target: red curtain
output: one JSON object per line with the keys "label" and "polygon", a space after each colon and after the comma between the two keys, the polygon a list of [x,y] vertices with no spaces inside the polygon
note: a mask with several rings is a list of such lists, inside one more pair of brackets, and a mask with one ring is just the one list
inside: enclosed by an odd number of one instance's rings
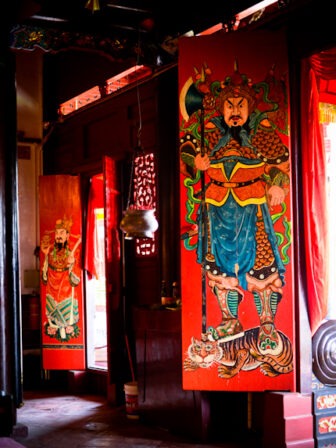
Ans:
{"label": "red curtain", "polygon": [[96,255],[98,250],[96,237],[97,233],[95,221],[95,209],[100,208],[104,208],[104,204],[103,173],[92,177],[91,182],[88,203],[86,235],[85,258],[85,268],[89,276],[97,278],[99,277],[99,269]]}
{"label": "red curtain", "polygon": [[88,205],[87,219],[86,223],[87,227],[85,253],[85,268],[89,276],[99,277],[99,268],[97,258],[97,245],[96,238],[95,217],[94,212],[96,208],[104,208],[105,246],[105,268],[106,278],[107,300],[109,304],[113,309],[117,308],[120,300],[121,274],[121,252],[119,234],[120,212],[120,193],[118,187],[117,162],[106,156],[103,160],[103,173],[97,175],[92,177],[91,181]]}
{"label": "red curtain", "polygon": [[301,78],[302,132],[302,165],[304,213],[304,232],[306,255],[307,292],[309,317],[312,334],[314,334],[327,314],[328,308],[328,247],[326,198],[327,200],[326,160],[319,118],[319,103],[321,99],[319,88],[321,79],[329,80],[336,78],[336,50],[330,50],[314,55],[303,61]]}
{"label": "red curtain", "polygon": [[121,245],[119,235],[119,224],[121,219],[120,212],[121,208],[120,203],[120,197],[119,180],[117,166],[117,162],[106,155],[103,160],[104,178],[105,221],[105,246],[106,280],[107,300],[110,311],[118,309],[121,296],[121,281],[122,277],[121,264]]}

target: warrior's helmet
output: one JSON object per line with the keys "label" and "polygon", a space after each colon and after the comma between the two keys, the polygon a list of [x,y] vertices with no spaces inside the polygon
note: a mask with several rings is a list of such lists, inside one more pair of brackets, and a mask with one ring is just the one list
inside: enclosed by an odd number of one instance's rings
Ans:
{"label": "warrior's helmet", "polygon": [[62,219],[58,219],[56,222],[55,226],[55,230],[58,229],[64,229],[68,232],[66,233],[70,233],[71,228],[73,223],[72,218],[67,218],[65,214],[64,217]]}
{"label": "warrior's helmet", "polygon": [[238,64],[235,60],[234,67],[234,72],[231,76],[227,76],[224,81],[221,82],[221,90],[219,94],[218,101],[218,109],[222,112],[224,102],[229,98],[243,97],[247,99],[249,106],[249,114],[254,110],[256,103],[256,93],[252,85],[251,81],[245,74],[241,74],[238,69]]}

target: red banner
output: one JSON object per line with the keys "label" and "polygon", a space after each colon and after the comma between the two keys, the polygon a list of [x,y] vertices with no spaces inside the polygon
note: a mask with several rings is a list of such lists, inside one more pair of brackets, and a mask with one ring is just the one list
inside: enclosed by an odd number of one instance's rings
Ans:
{"label": "red banner", "polygon": [[85,330],[82,282],[81,250],[82,244],[82,219],[80,185],[80,177],[67,175],[55,175],[53,176],[41,176],[39,187],[40,241],[40,270],[41,274],[40,289],[41,293],[42,339],[42,352],[43,368],[48,370],[71,369],[81,370],[85,368]]}
{"label": "red banner", "polygon": [[180,205],[181,227],[183,382],[183,389],[243,391],[283,390],[291,391],[295,389],[294,364],[294,298],[291,255],[292,242],[291,215],[291,177],[290,168],[287,46],[283,33],[266,31],[219,33],[210,36],[182,37],[179,42],[180,166]]}

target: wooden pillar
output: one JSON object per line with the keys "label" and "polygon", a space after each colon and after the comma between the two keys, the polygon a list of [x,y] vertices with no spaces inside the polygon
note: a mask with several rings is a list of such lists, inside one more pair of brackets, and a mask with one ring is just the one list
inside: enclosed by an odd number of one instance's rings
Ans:
{"label": "wooden pillar", "polygon": [[0,245],[1,249],[0,254],[0,409],[1,415],[0,420],[9,422],[5,427],[1,428],[2,436],[11,431],[10,426],[16,424],[16,408],[22,403],[21,361],[20,312],[19,276],[18,255],[18,225],[17,172],[16,118],[15,58],[9,47],[9,34],[12,15],[4,13],[0,20]]}
{"label": "wooden pillar", "polygon": [[180,254],[179,221],[180,217],[179,210],[179,200],[178,185],[180,168],[179,166],[177,117],[178,107],[177,66],[170,70],[161,76],[160,88],[158,94],[158,105],[165,105],[160,108],[159,133],[159,194],[159,208],[160,212],[159,221],[161,240],[160,244],[161,258],[161,278],[167,281],[171,287],[172,282],[177,281],[180,285]]}

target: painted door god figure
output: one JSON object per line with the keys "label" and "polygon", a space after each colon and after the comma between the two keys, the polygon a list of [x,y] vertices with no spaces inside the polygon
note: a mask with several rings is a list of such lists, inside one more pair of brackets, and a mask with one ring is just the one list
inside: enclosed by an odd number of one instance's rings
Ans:
{"label": "painted door god figure", "polygon": [[54,232],[54,241],[51,241],[49,232],[44,234],[41,244],[41,249],[44,259],[41,264],[41,279],[43,284],[46,285],[46,312],[47,322],[45,325],[45,331],[48,336],[56,338],[61,341],[68,341],[70,338],[78,336],[79,330],[77,323],[79,319],[78,308],[78,301],[76,293],[76,288],[79,284],[81,280],[80,253],[80,246],[81,240],[80,236],[71,236],[72,219],[65,217],[56,221]]}
{"label": "painted door god figure", "polygon": [[182,172],[188,184],[199,179],[198,188],[191,196],[197,210],[193,229],[197,229],[196,258],[204,270],[208,286],[220,309],[221,320],[202,328],[203,340],[207,339],[223,343],[242,337],[246,331],[239,317],[239,308],[242,301],[251,299],[259,317],[259,325],[256,334],[256,350],[261,355],[279,356],[283,349],[283,338],[275,324],[277,309],[282,298],[285,281],[285,265],[278,246],[278,240],[271,213],[274,208],[283,206],[289,190],[289,150],[281,139],[273,119],[282,120],[279,103],[285,100],[280,88],[272,89],[272,79],[253,85],[248,77],[240,73],[235,62],[234,73],[221,81],[212,81],[210,67],[204,66],[197,74],[184,97],[185,104],[181,105],[188,113],[188,120],[181,126],[180,152]]}

